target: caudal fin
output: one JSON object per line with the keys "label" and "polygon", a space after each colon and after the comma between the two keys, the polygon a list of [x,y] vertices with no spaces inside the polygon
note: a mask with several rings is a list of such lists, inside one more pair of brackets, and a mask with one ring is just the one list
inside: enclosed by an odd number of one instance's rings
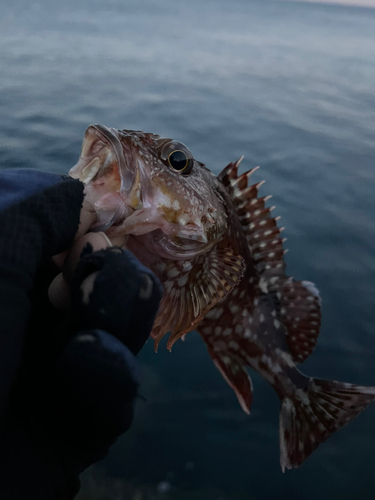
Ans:
{"label": "caudal fin", "polygon": [[375,398],[375,387],[366,387],[326,380],[310,379],[308,387],[304,389],[298,389],[292,397],[287,397],[282,400],[279,423],[280,427],[280,461],[283,472],[287,469],[298,468],[312,452],[333,433],[351,421],[369,405]]}

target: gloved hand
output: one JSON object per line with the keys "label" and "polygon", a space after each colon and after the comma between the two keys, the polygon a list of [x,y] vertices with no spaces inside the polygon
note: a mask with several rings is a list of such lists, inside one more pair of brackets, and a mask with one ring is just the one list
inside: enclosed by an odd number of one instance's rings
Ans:
{"label": "gloved hand", "polygon": [[[84,254],[70,278],[70,309],[62,313],[53,308],[48,297],[48,287],[59,271],[50,258],[70,248],[76,235],[82,213],[83,186],[79,181],[43,172],[20,170],[3,170],[0,175],[0,496],[3,500],[18,499],[72,499],[79,489],[78,475],[93,462],[102,459],[118,436],[130,427],[138,385],[135,357],[150,333],[162,293],[161,287],[154,275],[126,251],[115,247],[94,251],[95,244],[85,246]],[[84,223],[80,225],[80,235],[87,229]]]}

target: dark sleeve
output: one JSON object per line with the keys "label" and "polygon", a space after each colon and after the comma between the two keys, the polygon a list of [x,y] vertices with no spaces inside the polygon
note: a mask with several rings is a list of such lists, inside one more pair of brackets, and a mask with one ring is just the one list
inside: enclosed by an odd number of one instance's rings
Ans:
{"label": "dark sleeve", "polygon": [[0,351],[0,423],[8,402],[10,388],[14,384],[20,362],[27,324],[30,313],[30,297],[37,268],[44,260],[69,247],[73,240],[78,227],[80,212],[83,200],[83,184],[73,179],[63,179],[61,175],[27,170],[4,170],[0,174]]}
{"label": "dark sleeve", "polygon": [[[33,334],[29,327],[33,309],[32,304],[39,269],[49,262],[51,256],[69,247],[73,240],[78,227],[81,207],[83,200],[83,183],[68,178],[64,179],[61,175],[29,170],[2,170],[0,174],[0,493],[0,497],[5,500],[16,498],[59,498],[48,494],[54,491],[55,485],[60,485],[60,490],[64,487],[64,476],[56,458],[50,452],[46,453],[42,437],[32,431],[27,418],[33,412],[29,405],[20,406],[17,396],[17,386],[22,378],[23,366],[28,357],[25,347],[25,342],[28,336]],[[48,316],[47,310],[45,318],[47,322]],[[39,321],[43,325],[43,316]]]}

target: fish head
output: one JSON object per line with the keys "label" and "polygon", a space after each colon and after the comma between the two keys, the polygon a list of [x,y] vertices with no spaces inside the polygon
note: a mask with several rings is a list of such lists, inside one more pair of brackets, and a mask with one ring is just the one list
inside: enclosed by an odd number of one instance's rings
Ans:
{"label": "fish head", "polygon": [[101,125],[90,125],[86,131],[79,160],[69,174],[84,183],[86,198],[95,208],[99,219],[91,229],[103,231],[111,238],[127,237],[121,246],[126,246],[138,259],[158,276],[163,285],[164,293],[151,335],[155,340],[155,347],[166,333],[172,332],[167,345],[170,349],[175,341],[194,329],[212,307],[226,296],[238,284],[245,270],[245,261],[235,248],[228,247],[229,224],[233,224],[228,211],[228,204],[221,181],[200,162],[196,160],[190,150],[180,142],[154,134],[128,130],[119,130]]}
{"label": "fish head", "polygon": [[162,257],[172,259],[186,259],[206,252],[218,242],[226,229],[226,214],[223,200],[215,189],[215,176],[201,163],[195,160],[190,150],[180,142],[149,133],[127,130],[119,130],[101,125],[90,125],[86,131],[79,161],[69,172],[70,176],[81,180],[84,184],[87,198],[97,210],[99,221],[98,230],[104,230],[109,236],[113,235],[126,234],[138,239],[150,249]]}

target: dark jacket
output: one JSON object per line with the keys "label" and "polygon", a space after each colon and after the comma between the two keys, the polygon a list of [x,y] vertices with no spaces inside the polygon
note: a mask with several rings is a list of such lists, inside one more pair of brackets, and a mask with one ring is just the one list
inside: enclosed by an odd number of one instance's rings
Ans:
{"label": "dark jacket", "polygon": [[[94,253],[88,248],[78,267],[71,288],[74,305],[69,314],[63,316],[50,305],[47,294],[48,286],[58,271],[51,261],[51,256],[67,249],[73,241],[78,225],[83,198],[83,185],[78,181],[55,174],[26,170],[2,170],[0,174],[0,499],[40,500],[73,499],[79,489],[79,474],[92,463],[102,459],[120,434],[124,433],[131,424],[138,385],[135,356],[149,335],[162,293],[158,280],[128,252],[109,249]],[[88,304],[83,303],[79,285],[94,270],[100,271]],[[146,302],[138,296],[146,275],[152,279],[154,292]]]}

